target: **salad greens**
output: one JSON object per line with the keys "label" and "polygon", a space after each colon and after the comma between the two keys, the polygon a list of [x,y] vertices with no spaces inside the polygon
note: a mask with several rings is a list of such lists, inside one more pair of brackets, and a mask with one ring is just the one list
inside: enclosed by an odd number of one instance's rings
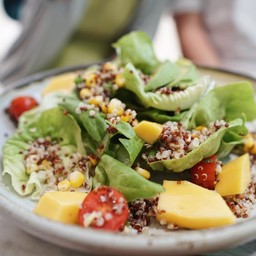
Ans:
{"label": "salad greens", "polygon": [[128,201],[132,201],[138,198],[150,198],[163,191],[162,186],[153,182],[149,181],[136,172],[131,168],[110,156],[105,154],[104,154],[101,159],[98,167],[102,170],[98,170],[102,176],[102,171],[105,171],[106,176],[104,182],[99,180],[100,184],[108,185],[117,189],[125,196]]}
{"label": "salad greens", "polygon": [[125,79],[126,83],[126,89],[130,90],[136,94],[142,104],[147,107],[148,106],[163,110],[174,111],[178,109],[182,109],[181,110],[190,108],[204,93],[207,89],[208,85],[204,80],[199,81],[196,85],[188,87],[185,91],[174,92],[173,94],[164,94],[152,92],[145,92],[144,90],[143,81],[140,77],[138,72],[132,64],[128,64],[125,69],[123,75]]}
{"label": "salad greens", "polygon": [[[76,86],[73,92],[69,95],[60,93],[46,95],[40,106],[25,113],[20,118],[18,128],[15,134],[5,142],[3,150],[3,174],[10,174],[13,188],[21,195],[27,195],[32,194],[32,198],[38,198],[47,188],[47,180],[41,176],[43,170],[28,171],[24,163],[24,159],[33,141],[46,137],[53,141],[57,141],[60,148],[59,156],[65,166],[69,166],[73,154],[78,153],[83,157],[85,172],[92,180],[93,187],[100,185],[107,185],[115,187],[130,201],[137,199],[154,197],[163,191],[163,186],[152,180],[148,180],[135,171],[136,167],[143,167],[153,174],[159,171],[183,172],[192,167],[204,158],[217,154],[220,159],[230,153],[233,147],[243,142],[243,137],[247,132],[244,122],[256,119],[256,107],[251,84],[247,81],[232,83],[224,86],[214,87],[212,81],[207,77],[200,77],[196,67],[189,60],[179,60],[175,62],[166,61],[162,63],[156,57],[151,40],[142,32],[133,32],[124,36],[112,45],[116,50],[117,56],[113,61],[97,66],[89,67],[84,73],[79,73],[74,82]],[[226,124],[214,132],[195,148],[178,158],[162,159],[148,161],[148,157],[154,156],[159,148],[159,139],[152,145],[147,144],[134,130],[134,125],[143,120],[155,121],[165,127],[167,121],[182,125],[189,131],[203,126],[206,130],[215,122],[221,120]]]}
{"label": "salad greens", "polygon": [[[39,118],[34,122],[31,123],[31,120],[28,120],[29,125],[26,127],[24,123],[21,130],[20,127],[12,137],[5,142],[3,149],[3,175],[7,173],[11,176],[11,181],[14,189],[21,195],[27,195],[32,193],[32,199],[38,199],[44,189],[44,185],[45,179],[41,178],[38,172],[32,172],[30,175],[24,164],[24,156],[32,141],[39,138],[44,138],[48,136],[53,140],[58,140],[62,148],[62,159],[68,162],[67,154],[78,152],[85,155],[85,151],[82,143],[81,132],[80,128],[72,116],[64,114],[64,109],[57,107],[51,109],[43,111]],[[24,120],[32,115],[30,114],[23,115]],[[37,111],[32,110],[32,113],[37,113]]]}
{"label": "salad greens", "polygon": [[[177,159],[164,160],[160,161],[156,161],[152,163],[149,163],[151,167],[155,170],[162,170],[166,168],[175,172],[180,172],[190,168],[195,165],[203,159],[211,156],[217,153],[219,149],[223,139],[228,130],[232,129],[232,128],[244,126],[244,123],[242,119],[236,119],[229,123],[228,127],[223,126],[219,130],[214,133],[205,141],[192,151],[187,154],[181,158]],[[241,143],[241,135],[238,139],[239,143]],[[232,146],[235,143],[231,140]],[[226,140],[224,143],[229,144]],[[229,153],[229,151],[225,153]]]}
{"label": "salad greens", "polygon": [[115,43],[114,42],[113,46],[116,50],[116,52],[121,63],[124,67],[127,64],[132,63],[135,67],[139,69],[143,72],[147,74],[152,74],[159,65],[160,63],[155,54],[152,43],[150,39],[145,33],[141,32],[133,32],[124,36]]}

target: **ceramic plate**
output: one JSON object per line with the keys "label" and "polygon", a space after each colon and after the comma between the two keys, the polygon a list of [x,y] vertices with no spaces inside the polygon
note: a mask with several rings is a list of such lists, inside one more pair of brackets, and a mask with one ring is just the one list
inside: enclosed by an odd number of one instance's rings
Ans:
{"label": "ceramic plate", "polygon": [[[150,228],[146,234],[137,235],[131,234],[116,234],[89,229],[84,229],[77,226],[66,225],[51,221],[38,216],[32,213],[35,203],[28,198],[24,198],[17,195],[11,188],[9,178],[0,176],[0,212],[25,231],[46,241],[77,250],[96,254],[123,255],[143,254],[144,255],[174,255],[203,253],[243,244],[256,238],[256,210],[253,211],[250,218],[240,221],[236,224],[228,227],[201,230],[183,231],[166,231],[156,228]],[[48,83],[52,76],[57,74],[85,68],[81,66],[69,69],[52,71],[35,75],[22,80],[10,86],[0,97],[0,121],[1,125],[0,138],[0,148],[6,139],[16,129],[3,110],[9,105],[10,100],[19,95],[32,95],[39,99],[42,88]],[[200,68],[200,73],[209,75],[220,84],[246,79],[251,81],[256,91],[256,81],[238,74],[217,70]]]}

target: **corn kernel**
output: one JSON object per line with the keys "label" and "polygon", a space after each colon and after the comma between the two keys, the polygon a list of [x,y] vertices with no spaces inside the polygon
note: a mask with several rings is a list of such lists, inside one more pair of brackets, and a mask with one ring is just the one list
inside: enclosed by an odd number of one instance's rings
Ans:
{"label": "corn kernel", "polygon": [[85,88],[81,90],[80,93],[80,98],[83,99],[87,98],[91,96],[92,96],[92,92],[87,88]]}
{"label": "corn kernel", "polygon": [[125,115],[123,114],[120,118],[122,121],[127,122],[130,120],[130,115]]}
{"label": "corn kernel", "polygon": [[115,79],[115,83],[119,88],[124,86],[125,80],[121,73],[120,73],[116,75]]}
{"label": "corn kernel", "polygon": [[151,175],[150,172],[145,169],[144,169],[140,167],[137,167],[135,168],[136,172],[137,172],[142,176],[147,179],[149,179]]}
{"label": "corn kernel", "polygon": [[31,164],[27,167],[26,172],[28,174],[32,174],[30,173],[35,172],[39,170],[39,166],[36,164],[33,163]]}
{"label": "corn kernel", "polygon": [[108,109],[108,113],[112,114],[113,113],[119,116],[121,116],[122,115],[124,111],[124,107],[125,107],[123,103],[119,100],[114,98],[109,102]]}
{"label": "corn kernel", "polygon": [[115,66],[114,64],[110,62],[107,62],[103,64],[102,67],[102,71],[104,72],[113,71],[117,70],[116,64]]}
{"label": "corn kernel", "polygon": [[75,188],[81,187],[83,184],[85,180],[85,175],[78,171],[74,171],[70,174],[69,179],[72,187],[73,186]]}
{"label": "corn kernel", "polygon": [[108,108],[106,103],[102,103],[104,104],[100,104],[102,105],[100,106],[103,113],[108,113]]}
{"label": "corn kernel", "polygon": [[195,129],[195,130],[200,131],[201,131],[206,127],[204,126],[197,126]]}
{"label": "corn kernel", "polygon": [[92,156],[88,156],[89,160],[93,166],[96,166],[98,162],[97,158]]}
{"label": "corn kernel", "polygon": [[89,73],[87,76],[86,74],[85,81],[86,86],[91,87],[95,86],[97,82],[97,74],[93,73]]}
{"label": "corn kernel", "polygon": [[43,164],[44,169],[48,169],[51,168],[51,164],[46,160],[44,159],[41,164],[42,166]]}
{"label": "corn kernel", "polygon": [[103,102],[103,97],[101,96],[96,96],[94,97],[90,97],[92,98],[88,99],[88,103],[91,104],[98,106],[99,105]]}
{"label": "corn kernel", "polygon": [[61,191],[68,191],[70,189],[71,185],[70,181],[66,180],[62,180],[64,181],[59,182],[57,186],[58,190]]}

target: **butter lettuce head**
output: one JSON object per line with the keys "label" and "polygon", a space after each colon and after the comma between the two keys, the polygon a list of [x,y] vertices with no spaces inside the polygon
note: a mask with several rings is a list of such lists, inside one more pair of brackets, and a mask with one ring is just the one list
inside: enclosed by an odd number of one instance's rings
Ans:
{"label": "butter lettuce head", "polygon": [[[72,116],[65,114],[64,109],[56,106],[55,108],[43,111],[33,122],[28,122],[28,126],[25,126],[25,122],[12,137],[7,140],[3,146],[3,175],[8,174],[11,176],[11,180],[13,187],[17,193],[24,196],[32,193],[32,199],[38,199],[44,186],[43,182],[37,172],[33,172],[29,175],[26,171],[24,163],[24,153],[30,146],[31,142],[38,138],[44,138],[48,136],[53,140],[58,140],[63,152],[63,156],[68,153],[78,152],[85,155],[85,152],[82,141],[80,127]],[[22,118],[31,117],[32,114],[38,115],[38,113],[30,112],[32,113],[27,112],[27,115]]]}

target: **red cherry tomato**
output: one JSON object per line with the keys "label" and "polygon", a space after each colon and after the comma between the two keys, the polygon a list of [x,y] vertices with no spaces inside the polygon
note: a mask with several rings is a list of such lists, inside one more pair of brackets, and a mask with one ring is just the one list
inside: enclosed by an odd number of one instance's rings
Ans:
{"label": "red cherry tomato", "polygon": [[191,181],[196,184],[205,188],[213,190],[215,186],[216,176],[216,169],[217,159],[216,155],[214,155],[212,156],[204,159],[197,164],[190,170],[191,176]]}
{"label": "red cherry tomato", "polygon": [[85,198],[79,211],[78,217],[78,221],[79,225],[86,227],[91,227],[115,232],[120,231],[123,229],[129,213],[128,204],[126,200],[123,195],[112,187],[105,186],[101,186],[90,192]]}
{"label": "red cherry tomato", "polygon": [[12,100],[12,101],[8,109],[7,110],[11,117],[17,122],[21,114],[37,106],[38,105],[37,101],[33,98],[28,96],[21,96]]}

